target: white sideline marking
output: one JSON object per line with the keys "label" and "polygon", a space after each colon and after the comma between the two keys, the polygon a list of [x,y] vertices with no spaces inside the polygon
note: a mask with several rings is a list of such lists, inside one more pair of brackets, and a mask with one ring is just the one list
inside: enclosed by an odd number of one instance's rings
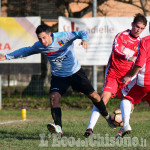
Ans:
{"label": "white sideline marking", "polygon": [[13,120],[13,121],[1,122],[0,125],[13,123],[18,122],[22,122],[27,120]]}

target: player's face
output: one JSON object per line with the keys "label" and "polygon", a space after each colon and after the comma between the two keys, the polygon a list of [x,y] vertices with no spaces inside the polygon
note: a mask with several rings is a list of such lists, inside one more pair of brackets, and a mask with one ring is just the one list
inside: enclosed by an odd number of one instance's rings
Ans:
{"label": "player's face", "polygon": [[136,23],[132,23],[132,26],[131,33],[134,37],[138,37],[145,28],[145,26],[142,22],[138,22]]}
{"label": "player's face", "polygon": [[41,32],[42,33],[38,34],[38,38],[41,43],[45,46],[46,46],[46,47],[52,43],[52,40],[51,33]]}

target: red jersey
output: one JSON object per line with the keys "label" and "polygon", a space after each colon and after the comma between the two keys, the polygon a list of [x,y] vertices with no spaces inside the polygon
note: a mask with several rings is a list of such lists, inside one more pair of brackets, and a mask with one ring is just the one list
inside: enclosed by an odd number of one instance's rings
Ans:
{"label": "red jersey", "polygon": [[143,38],[142,39],[140,42],[139,51],[136,62],[135,61],[135,65],[142,67],[137,76],[137,85],[141,86],[150,85],[150,36],[147,36]]}
{"label": "red jersey", "polygon": [[128,62],[128,58],[132,57],[137,56],[138,50],[138,45],[140,38],[135,38],[130,35],[130,31],[129,29],[127,30],[117,34],[114,40],[113,45],[111,56],[110,56],[106,70],[106,76],[109,76],[113,78],[119,78],[120,82],[121,81],[123,77],[127,75],[130,71],[131,68],[133,64],[133,62],[129,61]]}

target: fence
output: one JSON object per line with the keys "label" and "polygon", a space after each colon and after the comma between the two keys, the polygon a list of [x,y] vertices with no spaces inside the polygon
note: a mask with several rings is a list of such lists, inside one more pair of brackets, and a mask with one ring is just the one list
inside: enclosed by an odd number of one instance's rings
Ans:
{"label": "fence", "polygon": [[[51,73],[49,63],[48,65],[47,74],[44,79],[40,77],[42,76],[40,75],[29,75],[25,74],[9,75],[2,75],[2,95],[6,95],[9,97],[12,95],[19,94],[21,97],[24,96],[26,88],[27,89],[28,87],[28,89],[26,92],[27,95],[37,95],[42,96],[43,94],[41,93],[47,93],[49,92],[51,76]],[[98,90],[100,93],[100,90],[103,84],[104,80],[104,73],[105,67],[103,66],[98,66]],[[92,84],[93,75],[92,66],[82,66],[89,79],[91,82]],[[32,86],[31,84],[32,81]],[[30,89],[29,87],[30,85]]]}

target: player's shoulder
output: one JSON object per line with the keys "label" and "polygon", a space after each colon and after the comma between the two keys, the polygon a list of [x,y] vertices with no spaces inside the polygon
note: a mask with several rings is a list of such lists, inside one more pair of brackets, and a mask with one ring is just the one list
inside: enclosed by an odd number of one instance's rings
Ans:
{"label": "player's shoulder", "polygon": [[150,35],[144,37],[140,40],[147,42],[148,41],[150,41]]}
{"label": "player's shoulder", "polygon": [[127,30],[126,30],[120,33],[123,35],[129,35],[130,31],[128,28]]}
{"label": "player's shoulder", "polygon": [[149,35],[147,36],[146,36],[141,39],[141,44],[144,45],[142,46],[146,48],[146,46],[149,50],[150,46],[149,44],[150,42],[150,35]]}
{"label": "player's shoulder", "polygon": [[62,31],[64,32],[58,32],[52,33],[55,38],[59,37],[63,37],[68,36],[66,35],[70,32],[66,31]]}
{"label": "player's shoulder", "polygon": [[31,46],[32,50],[39,51],[42,49],[45,49],[45,46],[39,41],[37,41],[37,43],[36,41],[32,47]]}
{"label": "player's shoulder", "polygon": [[38,42],[35,42],[33,46],[36,47],[43,47],[43,45],[40,41],[36,41]]}
{"label": "player's shoulder", "polygon": [[128,36],[130,32],[130,30],[128,28],[127,30],[120,32],[115,36],[117,37],[121,36],[120,37]]}

